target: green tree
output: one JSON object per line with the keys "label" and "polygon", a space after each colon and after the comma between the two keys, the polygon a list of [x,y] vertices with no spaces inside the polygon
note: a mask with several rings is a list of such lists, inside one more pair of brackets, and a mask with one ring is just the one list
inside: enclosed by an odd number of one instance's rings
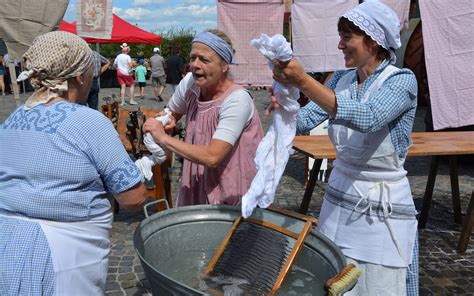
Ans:
{"label": "green tree", "polygon": [[[181,56],[188,62],[191,49],[191,43],[196,33],[194,29],[187,27],[172,27],[164,31],[159,31],[151,32],[162,37],[162,44],[129,44],[131,48],[130,55],[132,58],[137,56],[139,52],[143,52],[148,59],[153,53],[153,48],[158,46],[161,50],[161,54],[166,60],[169,56],[173,46],[178,46],[181,50]],[[120,44],[100,44],[100,54],[107,58],[114,59],[121,51]],[[94,44],[90,44],[91,49],[96,50],[96,45]]]}
{"label": "green tree", "polygon": [[161,47],[162,56],[166,59],[170,54],[173,47],[176,46],[181,49],[181,55],[188,63],[191,49],[191,44],[196,32],[194,29],[187,27],[172,27],[165,31],[154,33],[162,36],[163,40]]}

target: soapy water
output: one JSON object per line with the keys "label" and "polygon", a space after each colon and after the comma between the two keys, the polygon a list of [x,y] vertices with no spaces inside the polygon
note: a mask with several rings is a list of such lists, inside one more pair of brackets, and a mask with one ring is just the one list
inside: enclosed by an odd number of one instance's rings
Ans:
{"label": "soapy water", "polygon": [[[205,252],[192,252],[184,256],[177,256],[158,263],[160,270],[168,276],[177,281],[211,295],[237,296],[244,295],[265,295],[257,291],[248,289],[248,282],[243,279],[235,278],[228,276],[220,276],[204,277],[204,271],[208,264],[211,256]],[[317,295],[324,291],[321,281],[317,279],[326,278],[325,274],[315,274],[296,265],[293,265],[282,286],[276,295]],[[325,270],[325,268],[318,268],[317,270]]]}

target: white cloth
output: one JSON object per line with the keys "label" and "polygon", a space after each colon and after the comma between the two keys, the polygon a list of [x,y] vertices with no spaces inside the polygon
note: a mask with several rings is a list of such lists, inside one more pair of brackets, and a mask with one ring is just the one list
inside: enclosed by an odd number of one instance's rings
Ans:
{"label": "white cloth", "polygon": [[[160,145],[156,144],[151,134],[147,132],[144,137],[144,143],[147,148],[152,154],[152,155],[143,156],[143,157],[135,161],[135,163],[142,173],[147,180],[151,180],[153,173],[152,169],[155,164],[159,164],[163,163],[166,159],[166,153]],[[168,108],[165,108],[164,112],[167,114],[159,116],[154,119],[161,121],[164,127],[170,122],[172,114]]]}
{"label": "white cloth", "polygon": [[383,4],[384,3],[392,9],[397,15],[399,19],[400,23],[400,28],[402,31],[409,28],[409,16],[410,4],[410,0],[382,0]]}
{"label": "white cloth", "polygon": [[265,60],[261,55],[255,54],[254,48],[248,45],[248,41],[256,37],[262,32],[266,32],[270,35],[279,34],[283,34],[284,6],[284,0],[267,0],[263,1],[247,0],[223,0],[216,1],[217,11],[217,29],[227,34],[232,41],[235,51],[235,61],[240,64],[230,66],[234,82],[241,85],[252,85],[256,86],[263,85],[267,86],[271,84],[272,78],[272,73],[268,71]]}
{"label": "white cloth", "polygon": [[114,62],[114,66],[115,64],[117,69],[118,70],[124,75],[130,75],[129,71],[130,71],[129,63],[131,63],[131,59],[129,55],[121,53],[116,58]]}
{"label": "white cloth", "polygon": [[47,239],[50,248],[54,272],[54,295],[104,295],[105,291],[106,279],[108,267],[108,257],[110,244],[109,233],[112,227],[113,213],[110,211],[105,214],[88,221],[78,222],[57,222],[39,219],[35,219],[3,212],[2,214],[12,217],[39,223]]}
{"label": "white cloth", "polygon": [[[333,163],[333,167],[319,218],[321,231],[338,245],[346,256],[371,263],[395,267],[407,267],[411,261],[417,226],[416,213],[406,172],[403,168],[404,159],[399,157],[391,142],[388,125],[378,131],[367,133],[361,133],[341,125],[334,124],[329,126],[329,135],[337,150],[337,158]],[[388,76],[399,70],[393,66],[388,66],[367,91],[361,102],[366,101],[379,90]],[[347,96],[352,79],[353,71],[340,79],[336,87],[335,93]]]}
{"label": "white cloth", "polygon": [[[382,295],[387,296],[406,296],[406,275],[407,269],[403,268],[389,267],[352,259],[346,256],[347,264],[352,263],[362,270],[362,274],[359,278],[357,283],[352,290],[344,294],[344,296],[358,296],[362,295],[367,296],[378,296]],[[370,277],[370,274],[376,274],[376,277]]]}
{"label": "white cloth", "polygon": [[432,1],[419,1],[422,23],[423,39],[433,120],[433,125],[435,130],[453,127],[460,127],[474,124],[474,105],[473,101],[474,85],[473,73],[474,69],[474,2],[470,0],[434,0]]}
{"label": "white cloth", "polygon": [[338,20],[342,14],[358,5],[358,0],[295,0],[291,7],[292,29],[292,40],[294,53],[294,57],[298,60],[307,72],[325,72],[345,69],[345,64],[343,54],[338,48],[339,37],[337,27]]}
{"label": "white cloth", "polygon": [[[289,87],[273,81],[273,91],[281,107],[280,109],[273,112],[273,121],[265,136],[260,143],[257,149],[255,158],[257,173],[253,180],[249,189],[242,199],[242,215],[245,219],[250,216],[257,205],[262,208],[266,208],[273,202],[276,189],[287,163],[296,131],[296,124],[298,112],[300,108],[298,101],[299,95],[299,90],[294,87]],[[262,54],[269,60],[269,66],[273,69],[272,60],[289,61],[292,56],[292,51],[290,45],[282,35],[278,34],[272,37],[262,33],[259,39],[255,39],[250,42],[253,46],[257,47]]]}

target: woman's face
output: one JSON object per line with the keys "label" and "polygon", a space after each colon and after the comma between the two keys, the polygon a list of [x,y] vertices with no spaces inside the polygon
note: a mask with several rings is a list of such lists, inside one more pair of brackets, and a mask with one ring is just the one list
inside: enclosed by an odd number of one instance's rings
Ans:
{"label": "woman's face", "polygon": [[348,68],[356,68],[364,66],[376,53],[373,49],[368,46],[364,41],[364,36],[352,33],[344,32],[339,32],[340,40],[337,48],[343,51],[345,62],[345,66]]}
{"label": "woman's face", "polygon": [[192,72],[195,83],[201,88],[205,89],[211,87],[215,87],[221,80],[228,70],[228,66],[220,57],[216,52],[206,45],[197,42],[192,44],[192,47],[190,55],[190,68]]}

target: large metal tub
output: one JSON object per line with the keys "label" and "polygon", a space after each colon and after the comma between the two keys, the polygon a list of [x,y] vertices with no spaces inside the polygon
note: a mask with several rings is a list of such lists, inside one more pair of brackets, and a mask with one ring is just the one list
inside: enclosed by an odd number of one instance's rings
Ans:
{"label": "large metal tub", "polygon": [[[201,206],[180,207],[160,212],[145,219],[137,228],[134,234],[134,245],[152,289],[154,295],[207,295],[202,292],[193,288],[198,282],[203,270],[207,266],[215,251],[230,229],[236,217],[240,216],[240,208],[221,205],[199,205]],[[291,271],[277,295],[326,295],[323,287],[326,280],[334,275],[346,265],[345,258],[337,246],[323,235],[313,230],[306,239],[303,249],[299,254]],[[292,229],[292,219],[276,215],[271,211],[256,209],[252,217],[278,224],[284,223],[286,227]]]}

